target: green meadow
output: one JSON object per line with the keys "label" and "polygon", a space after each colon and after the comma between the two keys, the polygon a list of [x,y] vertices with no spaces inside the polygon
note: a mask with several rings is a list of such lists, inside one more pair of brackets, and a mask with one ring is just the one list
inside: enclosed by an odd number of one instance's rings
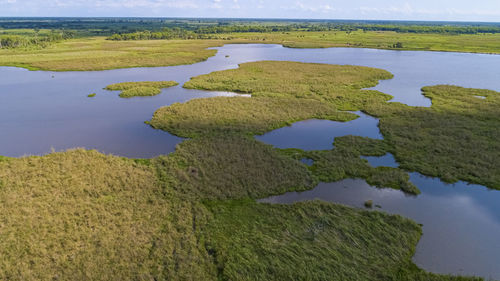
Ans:
{"label": "green meadow", "polygon": [[[137,67],[147,67],[168,66],[197,63],[215,55],[216,50],[206,48],[221,46],[225,44],[257,43],[278,44],[292,48],[316,48],[347,47],[404,50],[444,51],[500,54],[500,33],[456,34],[430,33],[405,33],[390,31],[335,30],[317,31],[303,31],[298,30],[284,32],[241,32],[212,34],[206,39],[181,39],[175,38],[168,40],[139,40],[121,41],[107,40],[106,36],[80,37],[64,39],[64,34],[42,46],[29,46],[17,48],[0,48],[0,65],[22,67],[34,70],[69,71],[85,71]],[[13,36],[22,41],[30,40],[35,36],[33,30],[26,29],[9,31],[7,28],[2,36]],[[38,34],[50,36],[51,32],[42,29]]]}
{"label": "green meadow", "polygon": [[161,93],[161,89],[166,88],[172,87],[178,85],[178,83],[174,81],[145,81],[141,82],[126,82],[109,85],[105,87],[106,90],[113,91],[121,91],[119,95],[122,98],[140,97],[149,96],[153,96],[157,95]]}

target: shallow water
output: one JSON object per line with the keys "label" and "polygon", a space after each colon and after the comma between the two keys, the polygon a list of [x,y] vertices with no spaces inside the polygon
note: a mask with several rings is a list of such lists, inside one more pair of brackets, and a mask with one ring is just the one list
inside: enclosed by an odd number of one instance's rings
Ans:
{"label": "shallow water", "polygon": [[399,167],[399,165],[396,161],[394,157],[391,153],[387,153],[386,155],[380,157],[368,156],[362,156],[362,158],[367,160],[373,168],[374,167],[391,167],[395,168]]}
{"label": "shallow water", "polygon": [[[394,79],[384,81],[375,88],[395,96],[395,101],[401,101],[411,105],[430,105],[429,101],[420,94],[420,87],[427,85],[449,83],[465,86],[500,90],[500,80],[498,76],[500,65],[500,56],[475,54],[430,52],[415,52],[346,48],[316,49],[292,49],[274,45],[258,45],[227,45],[218,49],[218,54],[204,62],[191,65],[149,68],[136,68],[89,72],[58,72],[32,71],[11,67],[0,67],[0,155],[16,157],[25,155],[49,153],[51,149],[60,150],[74,147],[95,148],[102,152],[131,157],[151,157],[172,152],[181,139],[164,132],[154,130],[142,122],[149,120],[157,108],[177,102],[184,102],[190,99],[214,96],[220,94],[184,89],[180,86],[163,90],[161,95],[153,97],[122,99],[115,94],[101,89],[110,84],[129,81],[147,81],[174,80],[182,84],[194,76],[236,67],[239,63],[263,60],[287,60],[308,62],[361,65],[383,68],[395,74]],[[98,95],[92,99],[86,96],[94,91]],[[328,140],[326,146],[330,147],[332,141]]]}
{"label": "shallow water", "polygon": [[351,135],[374,138],[375,139],[384,139],[378,128],[378,119],[361,112],[353,112],[360,117],[348,122],[339,122],[327,120],[322,120],[314,119],[302,121],[294,123],[290,126],[274,130],[261,136],[256,136],[256,139],[279,148],[297,148],[305,150],[328,150],[333,148],[333,144],[334,138],[347,135]]}
{"label": "shallow water", "polygon": [[423,193],[418,196],[406,195],[401,191],[389,189],[378,189],[367,184],[364,180],[356,179],[348,179],[333,183],[321,183],[312,190],[299,193],[293,192],[264,199],[260,202],[289,204],[295,202],[318,199],[363,208],[365,200],[373,200],[374,205],[381,205],[382,209],[374,209],[402,215],[413,219],[417,222],[423,224],[423,235],[417,247],[416,253],[413,259],[416,264],[427,270],[438,273],[476,275],[500,280],[499,258],[500,254],[500,245],[499,241],[500,229],[500,192],[490,190],[478,185],[471,185],[461,182],[452,185],[443,183],[438,179],[425,177],[417,173],[411,173],[411,180]]}

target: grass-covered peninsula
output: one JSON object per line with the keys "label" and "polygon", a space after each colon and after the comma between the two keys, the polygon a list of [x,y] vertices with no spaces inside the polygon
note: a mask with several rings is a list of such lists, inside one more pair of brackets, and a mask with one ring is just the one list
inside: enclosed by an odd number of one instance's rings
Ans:
{"label": "grass-covered peninsula", "polygon": [[105,87],[106,90],[113,91],[121,91],[119,96],[123,98],[140,97],[149,96],[153,96],[157,95],[161,93],[161,89],[166,88],[172,87],[178,85],[178,83],[174,81],[145,81],[141,82],[126,82],[109,85]]}

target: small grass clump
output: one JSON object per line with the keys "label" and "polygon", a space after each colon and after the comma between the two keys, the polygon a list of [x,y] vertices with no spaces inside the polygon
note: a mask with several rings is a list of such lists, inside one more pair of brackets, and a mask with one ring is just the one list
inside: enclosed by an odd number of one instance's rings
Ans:
{"label": "small grass clump", "polygon": [[178,83],[174,81],[146,81],[144,82],[126,82],[109,85],[104,89],[111,91],[120,91],[122,92],[118,95],[123,98],[127,98],[145,96],[154,96],[160,94],[162,88],[167,88],[172,87],[178,85]]}
{"label": "small grass clump", "polygon": [[384,70],[373,68],[357,66],[346,66],[292,62],[270,61],[243,63],[238,69],[219,71],[193,78],[184,85],[184,88],[221,91],[228,91],[252,94],[253,97],[288,97],[314,99],[333,104],[340,110],[360,110],[364,104],[380,103],[391,99],[391,96],[375,91],[364,91],[360,89],[376,86],[380,80],[393,78],[392,74]]}
{"label": "small grass clump", "polygon": [[93,94],[90,94],[86,97],[92,98],[96,96],[96,93],[91,93]]}

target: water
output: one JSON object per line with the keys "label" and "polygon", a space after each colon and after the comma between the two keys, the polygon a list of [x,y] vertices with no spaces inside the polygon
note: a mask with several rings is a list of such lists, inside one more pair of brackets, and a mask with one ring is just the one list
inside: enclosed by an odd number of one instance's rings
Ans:
{"label": "water", "polygon": [[399,167],[399,165],[396,161],[394,157],[391,153],[387,153],[386,155],[380,157],[366,156],[362,156],[362,158],[366,159],[372,167],[391,167],[395,168]]}
{"label": "water", "polygon": [[294,123],[290,126],[274,130],[261,136],[256,136],[257,139],[261,141],[279,148],[297,148],[305,150],[329,150],[333,148],[333,144],[334,138],[347,135],[351,135],[374,138],[375,139],[384,139],[378,128],[378,119],[358,111],[359,112],[353,112],[361,117],[348,122],[339,122],[327,120],[322,120],[314,119],[302,121]]}
{"label": "water", "polygon": [[397,190],[376,188],[369,185],[363,180],[357,179],[348,179],[333,183],[321,183],[312,190],[299,193],[293,192],[261,200],[261,202],[289,204],[295,202],[318,199],[363,208],[365,200],[373,200],[373,205],[381,205],[381,209],[374,209],[405,216],[413,219],[417,222],[423,224],[423,235],[417,247],[414,262],[421,267],[432,272],[457,274],[476,275],[500,280],[500,271],[498,264],[500,253],[500,244],[498,240],[500,229],[500,192],[490,190],[484,187],[460,182],[452,185],[443,183],[438,179],[425,177],[417,173],[411,173],[411,180],[423,193],[418,196],[411,196]]}
{"label": "water", "polygon": [[[274,45],[258,45],[229,45],[219,48],[218,54],[204,62],[191,65],[150,68],[136,68],[91,72],[62,72],[28,71],[24,69],[9,67],[0,67],[0,155],[16,157],[26,155],[50,153],[51,149],[60,150],[76,147],[93,148],[102,152],[131,157],[151,157],[172,152],[181,139],[164,132],[154,130],[142,122],[149,120],[157,108],[177,102],[184,102],[190,99],[215,96],[222,93],[205,92],[185,89],[179,86],[163,90],[161,94],[154,97],[121,99],[114,93],[101,90],[107,85],[120,82],[174,80],[182,84],[194,76],[237,67],[239,63],[263,60],[286,60],[322,63],[362,65],[386,69],[395,75],[394,79],[383,81],[375,89],[394,95],[394,100],[413,105],[431,105],[420,93],[421,86],[448,83],[463,86],[500,90],[500,80],[498,76],[500,65],[500,56],[476,54],[429,52],[415,52],[346,48],[316,49],[292,49]],[[325,148],[331,148],[332,139],[325,139]],[[322,121],[306,121],[311,124],[328,125]],[[87,94],[97,92],[96,98],[88,98]]]}

